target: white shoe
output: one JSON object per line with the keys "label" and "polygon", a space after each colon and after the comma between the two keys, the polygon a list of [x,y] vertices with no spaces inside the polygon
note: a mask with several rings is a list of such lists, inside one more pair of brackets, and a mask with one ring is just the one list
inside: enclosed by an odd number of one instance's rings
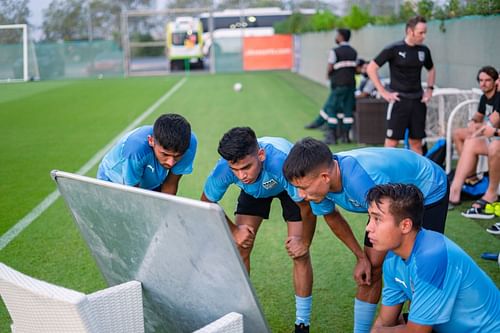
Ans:
{"label": "white shoe", "polygon": [[495,217],[495,214],[486,214],[483,209],[474,207],[473,207],[471,208],[470,208],[464,212],[461,213],[461,215],[468,218],[477,219],[491,219]]}

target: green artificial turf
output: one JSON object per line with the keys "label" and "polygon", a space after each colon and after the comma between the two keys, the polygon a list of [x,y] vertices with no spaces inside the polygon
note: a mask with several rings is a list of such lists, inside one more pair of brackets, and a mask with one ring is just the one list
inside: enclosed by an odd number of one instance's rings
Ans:
{"label": "green artificial turf", "polygon": [[[76,172],[100,150],[179,81],[182,77],[165,77],[22,83],[0,86],[0,192],[0,235],[5,233],[56,188],[48,173],[53,169]],[[309,131],[302,128],[315,118],[328,93],[327,88],[288,72],[267,72],[218,75],[190,75],[182,87],[143,122],[150,125],[161,113],[173,112],[183,114],[190,122],[199,142],[193,173],[182,178],[179,195],[196,199],[200,197],[205,179],[218,159],[216,148],[221,135],[233,126],[251,126],[259,136],[282,136],[294,142],[305,136],[323,137],[320,130]],[[0,261],[34,277],[87,293],[107,287],[62,200],[58,200],[0,252]],[[314,269],[312,332],[348,332],[352,330],[353,298],[356,289],[351,275],[355,258],[332,233],[320,217],[311,251]],[[271,216],[260,229],[252,257],[251,278],[264,312],[273,332],[291,332],[295,315],[291,270],[292,264],[284,248],[287,227],[282,220],[279,204],[274,203]],[[481,252],[499,250],[499,240],[483,231],[492,221],[473,221],[459,216],[460,208],[449,213],[446,234],[469,253],[496,283],[500,285],[500,273],[497,263],[479,259]],[[362,242],[367,215],[345,213],[358,240]],[[238,192],[233,186],[221,202],[227,213],[232,216]],[[8,332],[10,319],[0,301],[0,332]],[[334,152],[358,146],[351,144],[331,147]],[[239,94],[232,89],[234,82],[241,82],[244,88]],[[87,175],[95,176],[96,165]]]}

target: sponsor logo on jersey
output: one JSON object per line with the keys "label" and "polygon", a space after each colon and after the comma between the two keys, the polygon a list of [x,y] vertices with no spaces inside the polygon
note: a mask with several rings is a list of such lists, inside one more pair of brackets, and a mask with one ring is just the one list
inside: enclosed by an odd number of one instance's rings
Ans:
{"label": "sponsor logo on jersey", "polygon": [[425,59],[425,52],[423,51],[418,51],[418,57],[419,61],[423,62]]}
{"label": "sponsor logo on jersey", "polygon": [[406,52],[399,51],[398,54],[400,56],[405,59],[406,57]]}
{"label": "sponsor logo on jersey", "polygon": [[269,190],[273,188],[277,185],[278,185],[277,181],[273,179],[270,179],[270,180],[263,182],[262,185],[266,190]]}
{"label": "sponsor logo on jersey", "polygon": [[397,277],[395,277],[395,281],[401,284],[406,288],[407,288],[407,286],[405,282]]}

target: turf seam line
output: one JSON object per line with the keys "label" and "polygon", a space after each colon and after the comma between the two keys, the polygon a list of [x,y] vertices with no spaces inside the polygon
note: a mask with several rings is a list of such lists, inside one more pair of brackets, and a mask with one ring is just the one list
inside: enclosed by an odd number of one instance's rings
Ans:
{"label": "turf seam line", "polygon": [[[77,174],[84,175],[96,165],[110,148],[125,134],[135,128],[146,118],[159,108],[159,106],[169,98],[186,82],[187,78],[185,77],[178,82],[143,113],[131,123],[124,130],[108,143],[105,147],[100,150],[86,163],[77,171]],[[0,237],[0,251],[2,250],[16,237],[36,219],[46,210],[59,198],[60,194],[57,189],[46,197],[32,210],[24,217],[8,230],[5,234]]]}

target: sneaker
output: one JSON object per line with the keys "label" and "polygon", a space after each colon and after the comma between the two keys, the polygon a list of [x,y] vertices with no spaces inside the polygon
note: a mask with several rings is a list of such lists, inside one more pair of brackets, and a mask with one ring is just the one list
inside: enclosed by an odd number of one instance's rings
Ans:
{"label": "sneaker", "polygon": [[295,333],[309,333],[309,327],[311,326],[307,326],[303,323],[302,323],[298,325],[295,324]]}
{"label": "sneaker", "polygon": [[500,222],[497,222],[485,230],[488,232],[488,233],[496,235],[500,235]]}
{"label": "sneaker", "polygon": [[491,219],[495,217],[495,214],[487,214],[484,210],[480,208],[473,207],[471,208],[470,208],[464,212],[461,213],[461,215],[467,218],[478,219]]}

